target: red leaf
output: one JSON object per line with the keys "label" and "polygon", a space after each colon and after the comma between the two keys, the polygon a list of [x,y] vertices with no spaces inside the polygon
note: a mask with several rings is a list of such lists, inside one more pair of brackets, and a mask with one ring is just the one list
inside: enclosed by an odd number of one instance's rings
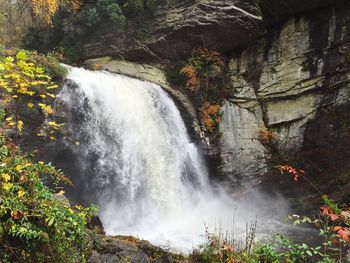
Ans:
{"label": "red leaf", "polygon": [[325,216],[329,216],[330,212],[329,213],[329,208],[326,206],[321,206],[320,208],[322,212],[322,215]]}
{"label": "red leaf", "polygon": [[332,242],[335,246],[339,245],[341,243],[335,239],[333,239]]}
{"label": "red leaf", "polygon": [[11,215],[14,220],[20,220],[24,215],[25,214],[20,211],[11,211]]}
{"label": "red leaf", "polygon": [[329,215],[332,221],[334,221],[338,219],[339,217],[339,216],[335,214],[331,214]]}
{"label": "red leaf", "polygon": [[306,172],[303,170],[299,170],[300,172],[304,174]]}
{"label": "red leaf", "polygon": [[290,167],[289,169],[289,173],[291,173],[295,175],[297,174],[297,171],[293,168]]}

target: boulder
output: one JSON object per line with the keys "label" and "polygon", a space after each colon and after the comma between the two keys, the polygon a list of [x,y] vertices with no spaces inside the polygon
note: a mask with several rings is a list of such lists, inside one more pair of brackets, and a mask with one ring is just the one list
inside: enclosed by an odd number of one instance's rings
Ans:
{"label": "boulder", "polygon": [[166,251],[161,248],[154,246],[147,241],[136,239],[138,238],[123,236],[106,236],[97,234],[91,231],[89,236],[90,240],[90,256],[88,260],[89,263],[160,263],[186,263],[185,259],[180,255],[174,254]]}

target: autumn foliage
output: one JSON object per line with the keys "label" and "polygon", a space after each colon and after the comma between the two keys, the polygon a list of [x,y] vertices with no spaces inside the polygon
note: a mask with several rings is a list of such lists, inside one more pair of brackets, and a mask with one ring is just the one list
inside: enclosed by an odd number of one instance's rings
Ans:
{"label": "autumn foliage", "polygon": [[186,65],[186,66],[182,68],[181,73],[185,75],[187,80],[186,82],[186,86],[189,91],[195,93],[199,90],[199,85],[200,87],[199,79],[196,70],[193,65]]}
{"label": "autumn foliage", "polygon": [[188,61],[188,63],[181,69],[181,73],[187,78],[186,86],[189,91],[193,93],[197,93],[202,86],[207,86],[210,78],[210,71],[221,71],[224,64],[224,60],[220,53],[210,50],[206,48],[199,48],[194,50],[191,57]]}
{"label": "autumn foliage", "polygon": [[268,128],[264,127],[261,127],[258,131],[258,138],[261,143],[266,145],[270,145],[274,142],[275,138],[275,136],[273,132]]}
{"label": "autumn foliage", "polygon": [[[341,208],[331,199],[326,195],[321,195],[325,205],[320,206],[321,215],[324,219],[319,222],[326,222],[330,227],[330,231],[336,233],[336,238],[333,238],[333,243],[336,245],[340,245],[341,243],[350,244],[350,207],[346,206]],[[318,188],[305,176],[305,171],[301,169],[297,169],[287,164],[275,166],[282,174],[287,173],[292,175],[295,182],[298,182],[300,178],[304,179],[313,186],[316,190],[322,194]],[[317,219],[315,222],[318,223]]]}
{"label": "autumn foliage", "polygon": [[70,0],[66,1],[54,0],[32,0],[30,1],[31,5],[31,8],[34,15],[38,18],[44,20],[47,24],[51,25],[53,16],[55,15],[59,8],[59,7],[64,5],[68,7],[68,8],[73,14],[77,12],[80,8],[82,5],[82,1],[80,0]]}
{"label": "autumn foliage", "polygon": [[201,122],[206,129],[207,131],[212,133],[214,130],[219,124],[221,120],[221,112],[220,114],[221,106],[218,104],[211,104],[207,102],[203,104],[203,105],[200,109],[200,118]]}
{"label": "autumn foliage", "polygon": [[332,200],[328,198],[329,197],[325,195],[321,198],[324,200],[325,204],[320,207],[321,212],[324,217],[328,219],[332,223],[333,227],[332,230],[337,234],[337,238],[333,240],[333,243],[337,245],[341,242],[344,242],[350,244],[350,209],[349,207],[339,208],[337,204]]}
{"label": "autumn foliage", "polygon": [[286,172],[292,175],[293,176],[293,180],[296,182],[298,181],[301,176],[302,178],[302,174],[305,174],[305,171],[300,169],[297,169],[285,164],[286,165],[279,165],[275,167],[282,173],[280,174],[282,174]]}
{"label": "autumn foliage", "polygon": [[5,106],[6,115],[5,122],[5,127],[7,128],[14,129],[16,137],[20,137],[25,124],[20,115],[19,109],[24,105],[30,110],[36,111],[38,108],[46,119],[45,127],[36,135],[43,137],[48,137],[53,140],[55,140],[54,134],[62,125],[48,119],[54,112],[52,104],[55,97],[54,90],[59,87],[45,71],[43,67],[35,64],[26,51],[19,51],[13,55],[9,52],[0,59],[0,98]]}
{"label": "autumn foliage", "polygon": [[199,113],[201,122],[206,131],[210,133],[213,133],[220,123],[221,117],[221,112],[220,114],[221,107],[219,103],[217,103],[218,99],[212,98],[211,93],[217,88],[215,85],[220,82],[215,81],[218,75],[223,72],[224,60],[220,53],[206,48],[198,48],[193,51],[191,56],[188,60],[186,65],[179,71],[186,77],[186,87],[189,92],[196,95],[196,99],[199,106]]}
{"label": "autumn foliage", "polygon": [[35,16],[39,17],[42,16],[47,23],[50,24],[52,23],[52,18],[58,9],[58,1],[56,0],[31,0],[32,6],[32,10]]}

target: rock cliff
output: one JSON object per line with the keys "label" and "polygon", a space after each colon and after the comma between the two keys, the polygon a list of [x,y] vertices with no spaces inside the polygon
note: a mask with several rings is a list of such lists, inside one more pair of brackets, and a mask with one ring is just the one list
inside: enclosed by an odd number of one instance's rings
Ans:
{"label": "rock cliff", "polygon": [[[335,175],[331,178],[343,177],[349,169],[346,158],[350,156],[349,145],[350,124],[349,115],[349,92],[350,5],[347,1],[327,0],[298,1],[254,0],[244,1],[238,0],[222,1],[204,0],[198,1],[190,0],[182,1],[178,0],[171,6],[158,8],[153,20],[145,22],[142,26],[144,35],[139,34],[139,25],[130,20],[125,29],[102,29],[95,33],[84,46],[85,58],[109,56],[108,61],[94,60],[104,69],[133,76],[158,83],[171,93],[185,109],[188,122],[197,127],[195,109],[185,94],[169,84],[162,70],[172,68],[175,63],[183,62],[195,48],[204,46],[221,52],[226,56],[228,77],[227,83],[230,87],[230,93],[226,94],[222,110],[223,114],[220,130],[219,150],[220,164],[215,158],[216,169],[233,183],[260,182],[263,175],[271,171],[273,166],[281,162],[290,162],[302,166],[313,174],[323,174],[318,181],[328,180],[330,171]],[[135,65],[120,60],[142,63]],[[158,67],[156,71],[146,63]]]}
{"label": "rock cliff", "polygon": [[[250,176],[254,177],[267,169],[267,164],[272,154],[277,154],[285,160],[296,156],[306,158],[302,162],[311,165],[310,161],[319,168],[327,166],[324,162],[327,157],[329,163],[335,162],[339,165],[344,156],[348,156],[349,135],[348,134],[350,121],[348,111],[350,105],[349,72],[349,54],[350,4],[346,3],[330,7],[314,10],[291,18],[279,24],[277,28],[269,31],[267,35],[249,46],[233,53],[230,59],[229,68],[229,74],[233,90],[231,96],[226,102],[224,108],[223,122],[221,128],[223,135],[221,141],[222,147],[223,171],[233,178],[237,177]],[[274,141],[270,147],[262,144],[259,134],[264,129],[268,129]],[[342,156],[335,154],[342,151]],[[273,145],[274,152],[270,151]]]}
{"label": "rock cliff", "polygon": [[171,6],[158,6],[154,18],[145,21],[141,24],[131,19],[123,29],[110,25],[102,25],[90,36],[83,48],[85,58],[93,58],[105,56],[112,56],[119,59],[125,59],[131,61],[164,64],[172,64],[175,60],[185,58],[191,53],[194,47],[200,47],[204,46],[224,53],[249,44],[269,31],[268,27],[275,22],[297,13],[314,8],[336,3],[342,0],[320,0],[304,1],[286,0],[282,1],[276,0],[199,0],[175,0]]}

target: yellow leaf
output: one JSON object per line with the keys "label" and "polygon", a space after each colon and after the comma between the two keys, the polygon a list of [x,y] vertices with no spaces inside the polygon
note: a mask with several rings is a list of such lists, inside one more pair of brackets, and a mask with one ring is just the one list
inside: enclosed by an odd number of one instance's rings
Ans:
{"label": "yellow leaf", "polygon": [[47,123],[51,126],[58,126],[56,122],[52,121],[50,121]]}
{"label": "yellow leaf", "polygon": [[3,178],[5,182],[7,182],[11,180],[11,176],[9,174],[5,173],[3,175],[2,173],[2,178]]}
{"label": "yellow leaf", "polygon": [[34,104],[33,103],[29,103],[27,104],[28,108],[33,108]]}
{"label": "yellow leaf", "polygon": [[53,98],[55,98],[55,95],[51,93],[46,93],[47,95]]}
{"label": "yellow leaf", "polygon": [[24,123],[23,125],[23,121],[19,120],[17,124],[17,127],[20,132],[22,131]]}
{"label": "yellow leaf", "polygon": [[25,195],[25,191],[23,190],[19,190],[18,193],[18,197],[21,197]]}
{"label": "yellow leaf", "polygon": [[44,162],[42,161],[38,161],[38,164],[43,165],[44,165]]}
{"label": "yellow leaf", "polygon": [[49,86],[45,89],[55,89],[59,87],[58,85],[52,85],[50,86]]}
{"label": "yellow leaf", "polygon": [[11,117],[9,117],[5,119],[8,123],[9,122],[14,118]]}
{"label": "yellow leaf", "polygon": [[77,224],[77,222],[74,221],[73,224],[75,227]]}
{"label": "yellow leaf", "polygon": [[46,98],[46,96],[47,95],[43,94],[38,95],[42,98]]}
{"label": "yellow leaf", "polygon": [[6,191],[10,190],[13,186],[13,185],[14,184],[7,182],[3,184],[3,189]]}
{"label": "yellow leaf", "polygon": [[19,172],[22,172],[23,166],[21,165],[17,165],[15,169]]}
{"label": "yellow leaf", "polygon": [[48,114],[50,114],[54,113],[54,112],[50,105],[47,105],[42,103],[38,103],[38,105],[42,110],[44,112]]}

